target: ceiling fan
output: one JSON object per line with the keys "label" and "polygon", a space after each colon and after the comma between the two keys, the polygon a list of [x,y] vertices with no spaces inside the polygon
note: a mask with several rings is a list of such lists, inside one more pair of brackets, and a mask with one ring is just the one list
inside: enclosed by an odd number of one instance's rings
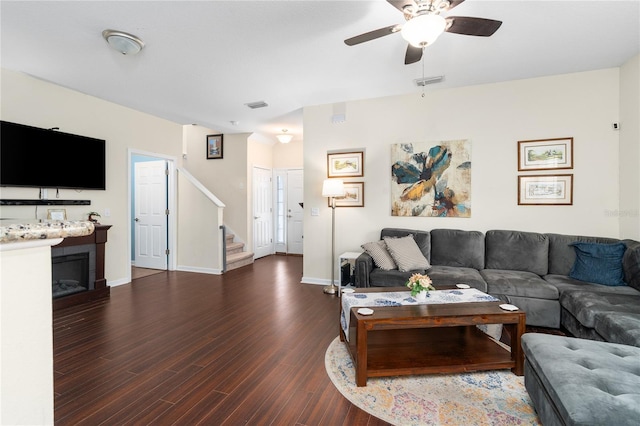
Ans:
{"label": "ceiling fan", "polygon": [[405,64],[411,64],[421,60],[424,48],[431,44],[444,32],[467,35],[488,37],[495,33],[501,25],[501,21],[482,18],[457,16],[443,17],[439,13],[449,11],[466,0],[386,0],[390,4],[403,13],[407,23],[389,26],[355,36],[345,40],[345,44],[352,46],[391,34],[399,32],[409,43],[405,56]]}

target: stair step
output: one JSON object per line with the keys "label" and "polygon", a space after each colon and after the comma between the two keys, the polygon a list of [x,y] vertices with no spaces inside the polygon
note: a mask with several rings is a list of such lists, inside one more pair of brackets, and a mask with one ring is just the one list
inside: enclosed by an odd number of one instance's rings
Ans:
{"label": "stair step", "polygon": [[227,243],[226,246],[227,256],[234,254],[243,252],[244,247],[244,243],[240,242],[233,242],[231,243]]}
{"label": "stair step", "polygon": [[250,252],[241,252],[229,255],[227,255],[227,271],[239,268],[243,266],[249,265],[253,263],[254,253]]}

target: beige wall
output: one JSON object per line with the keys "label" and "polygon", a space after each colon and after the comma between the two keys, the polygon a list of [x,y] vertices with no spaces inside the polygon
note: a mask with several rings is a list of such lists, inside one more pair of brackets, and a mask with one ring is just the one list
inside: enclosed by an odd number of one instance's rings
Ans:
{"label": "beige wall", "polygon": [[248,237],[247,230],[247,158],[249,133],[225,134],[223,141],[223,158],[206,160],[206,135],[220,133],[214,130],[199,126],[185,126],[185,148],[186,158],[183,162],[183,166],[199,181],[226,205],[224,212],[224,222],[236,235],[238,240],[245,242]]}
{"label": "beige wall", "polygon": [[640,55],[637,55],[621,67],[620,74],[620,174],[620,205],[617,213],[620,220],[620,237],[640,240],[640,110]]}
{"label": "beige wall", "polygon": [[[381,227],[473,229],[477,230],[504,229],[617,237],[620,233],[618,218],[605,213],[619,206],[619,132],[612,130],[611,124],[619,115],[619,68],[596,71],[427,92],[423,99],[417,89],[415,94],[346,103],[346,123],[331,124],[332,104],[304,108],[305,147],[304,152],[305,187],[305,207],[304,240],[304,282],[326,283],[330,275],[330,210],[321,194],[322,181],[326,175],[326,154],[328,150],[349,149],[365,149],[365,178],[350,179],[365,181],[365,208],[341,208],[336,211],[336,253],[359,249],[359,244],[379,238]],[[468,219],[394,217],[390,216],[390,144],[468,139],[472,142],[472,217]],[[517,206],[517,140],[574,137],[574,201],[572,206]],[[312,207],[320,208],[320,216],[309,216]]]}
{"label": "beige wall", "polygon": [[304,159],[303,158],[303,147],[304,145],[302,141],[293,141],[287,144],[276,143],[273,148],[273,168],[278,169],[297,169],[302,168]]}
{"label": "beige wall", "polygon": [[[45,128],[58,127],[62,131],[106,140],[107,166],[106,191],[88,191],[60,190],[60,199],[91,199],[91,206],[65,206],[69,219],[74,220],[86,219],[88,212],[94,210],[102,214],[101,223],[114,225],[109,232],[106,247],[106,278],[111,283],[125,283],[130,275],[130,250],[128,244],[128,148],[175,157],[179,161],[182,150],[182,126],[177,124],[15,72],[1,69],[1,116],[3,120]],[[22,219],[34,219],[35,207],[3,207],[0,216]],[[38,199],[38,189],[1,188],[3,198],[19,198]],[[41,219],[46,218],[46,206],[38,208],[37,217]],[[110,209],[111,217],[104,216],[105,209]],[[49,190],[49,198],[55,197],[55,191]]]}

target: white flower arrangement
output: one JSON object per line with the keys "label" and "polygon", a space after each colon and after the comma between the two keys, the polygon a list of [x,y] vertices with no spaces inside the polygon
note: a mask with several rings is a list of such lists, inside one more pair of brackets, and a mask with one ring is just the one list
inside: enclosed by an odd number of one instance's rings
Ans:
{"label": "white flower arrangement", "polygon": [[409,279],[405,285],[411,290],[412,297],[415,297],[419,292],[423,291],[427,291],[436,290],[432,284],[432,280],[426,275],[415,273]]}

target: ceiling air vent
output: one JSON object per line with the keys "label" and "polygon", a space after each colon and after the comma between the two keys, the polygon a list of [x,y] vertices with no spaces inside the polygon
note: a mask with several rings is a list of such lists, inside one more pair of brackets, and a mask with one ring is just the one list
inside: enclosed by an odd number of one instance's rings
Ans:
{"label": "ceiling air vent", "polygon": [[443,81],[444,80],[444,76],[435,76],[433,77],[427,77],[414,80],[415,84],[419,87],[423,87],[427,85],[439,83]]}
{"label": "ceiling air vent", "polygon": [[266,102],[262,101],[258,101],[256,102],[246,103],[245,105],[252,109],[256,109],[266,107],[269,105]]}

